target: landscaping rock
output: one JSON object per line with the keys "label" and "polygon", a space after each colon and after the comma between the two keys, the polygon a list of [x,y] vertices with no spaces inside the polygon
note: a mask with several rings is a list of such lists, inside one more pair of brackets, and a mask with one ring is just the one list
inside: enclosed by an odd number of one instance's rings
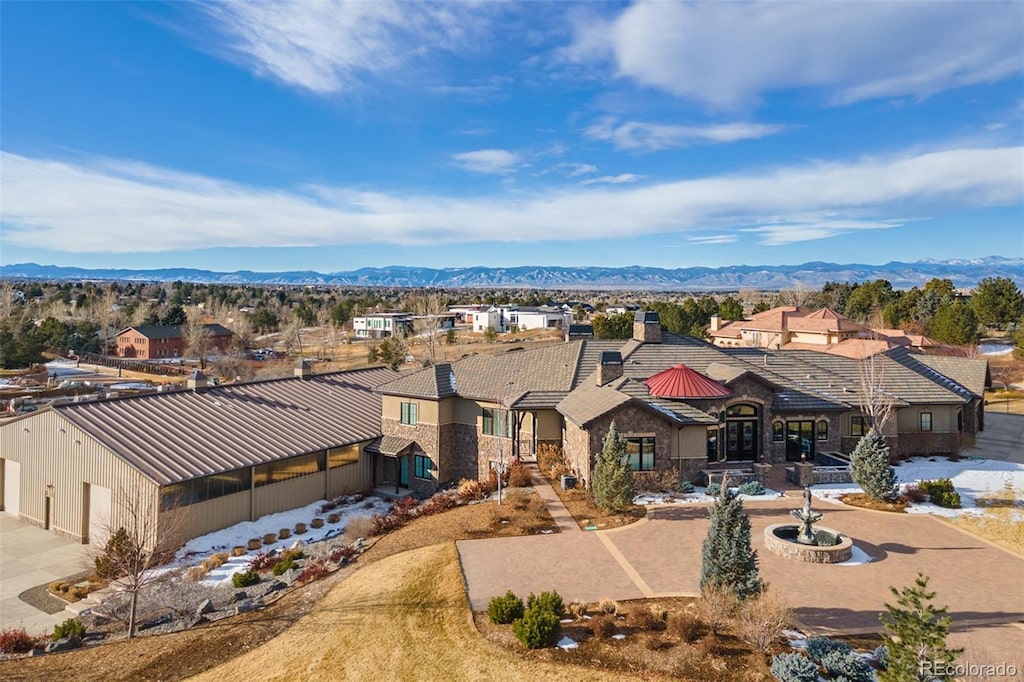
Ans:
{"label": "landscaping rock", "polygon": [[215,607],[210,599],[205,599],[198,605],[196,611],[196,615],[199,616],[209,613],[215,610]]}
{"label": "landscaping rock", "polygon": [[249,598],[249,596],[247,592],[243,590],[235,591],[232,601],[236,603],[241,602]]}
{"label": "landscaping rock", "polygon": [[[275,580],[270,586],[267,590],[268,595],[275,592],[287,589],[290,583],[283,580]],[[293,571],[289,571],[281,578],[284,578],[287,574]]]}
{"label": "landscaping rock", "polygon": [[296,549],[301,547],[305,545],[306,544],[303,540],[299,539],[297,539],[290,545],[289,549]]}
{"label": "landscaping rock", "polygon": [[241,602],[236,605],[235,613],[238,614],[260,609],[264,606],[264,602],[262,598],[255,598],[251,599],[247,599]]}
{"label": "landscaping rock", "polygon": [[143,622],[138,628],[139,631],[143,631],[165,625],[173,621],[175,617],[170,613],[166,613]]}
{"label": "landscaping rock", "polygon": [[283,581],[288,585],[292,585],[294,583],[298,573],[296,569],[289,569],[280,576]]}
{"label": "landscaping rock", "polygon": [[45,647],[45,653],[51,653],[69,651],[81,647],[82,641],[78,636],[72,635],[72,636],[49,642]]}

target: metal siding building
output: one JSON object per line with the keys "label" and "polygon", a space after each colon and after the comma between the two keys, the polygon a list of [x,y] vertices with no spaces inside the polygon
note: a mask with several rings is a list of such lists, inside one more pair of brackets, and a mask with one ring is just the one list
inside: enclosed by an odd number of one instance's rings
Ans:
{"label": "metal siding building", "polygon": [[373,486],[373,461],[362,449],[380,434],[381,397],[372,388],[398,375],[385,367],[248,383],[55,407],[0,425],[0,510],[81,542],[96,542],[103,531],[123,525],[121,497],[129,493],[159,516],[160,527],[175,527],[190,538],[240,522]]}

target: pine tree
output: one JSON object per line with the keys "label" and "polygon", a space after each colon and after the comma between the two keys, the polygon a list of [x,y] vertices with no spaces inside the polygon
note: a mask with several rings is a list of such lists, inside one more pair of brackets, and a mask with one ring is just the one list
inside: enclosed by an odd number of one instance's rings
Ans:
{"label": "pine tree", "polygon": [[722,491],[710,509],[711,523],[702,550],[702,565],[700,585],[702,591],[714,586],[726,587],[734,592],[739,599],[745,599],[759,594],[764,588],[759,577],[756,552],[751,545],[751,524],[748,516],[744,513],[742,503],[728,488],[728,482],[723,480]]}
{"label": "pine tree", "polygon": [[872,498],[890,502],[896,500],[899,494],[897,478],[894,470],[889,463],[889,450],[884,437],[873,428],[861,438],[850,457],[850,470],[853,480]]}
{"label": "pine tree", "polygon": [[919,573],[914,584],[899,591],[893,586],[889,589],[897,599],[897,605],[885,604],[887,613],[880,615],[885,629],[883,635],[888,651],[887,668],[878,675],[881,682],[901,682],[938,679],[953,680],[953,666],[962,649],[950,649],[946,644],[952,620],[947,614],[947,607],[935,607],[931,602],[936,593],[927,591],[929,578]]}
{"label": "pine tree", "polygon": [[616,513],[632,503],[633,495],[633,474],[626,457],[626,443],[618,433],[613,421],[604,440],[602,451],[597,457],[592,478],[592,488],[595,503],[602,509],[609,512]]}

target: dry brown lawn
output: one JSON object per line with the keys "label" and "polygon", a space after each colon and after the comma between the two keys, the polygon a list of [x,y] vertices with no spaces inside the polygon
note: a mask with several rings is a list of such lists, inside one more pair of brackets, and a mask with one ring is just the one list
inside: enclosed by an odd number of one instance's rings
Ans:
{"label": "dry brown lawn", "polygon": [[570,667],[540,660],[527,652],[512,653],[488,642],[476,631],[468,607],[454,543],[450,542],[390,556],[362,569],[334,588],[310,614],[269,643],[195,677],[199,680],[282,680],[305,679],[330,680],[447,680],[514,679],[579,680],[584,672],[587,679],[600,680],[625,679],[620,675]]}
{"label": "dry brown lawn", "polygon": [[901,500],[894,502],[888,502],[876,499],[864,493],[848,493],[839,498],[845,504],[852,506],[879,511],[898,513],[903,513],[906,509],[908,505],[905,501]]}
{"label": "dry brown lawn", "polygon": [[948,520],[953,524],[1020,555],[1024,555],[1024,506],[1021,502],[1024,496],[1019,489],[1015,489],[1008,483],[1001,491],[977,498],[977,506],[986,508],[986,515],[978,515],[962,514]]}

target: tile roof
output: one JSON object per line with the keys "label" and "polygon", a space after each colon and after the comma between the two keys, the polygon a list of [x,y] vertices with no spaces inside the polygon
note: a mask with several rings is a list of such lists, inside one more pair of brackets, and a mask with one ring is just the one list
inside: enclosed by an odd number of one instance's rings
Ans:
{"label": "tile roof", "polygon": [[416,443],[412,440],[395,436],[384,436],[367,447],[367,450],[387,456],[395,457],[400,455]]}
{"label": "tile roof", "polygon": [[590,422],[606,413],[630,402],[631,397],[609,386],[601,386],[585,384],[570,393],[558,403],[557,408],[559,412],[579,426],[586,427]]}
{"label": "tile roof", "polygon": [[991,378],[988,361],[983,358],[972,358],[923,354],[914,354],[914,358],[919,362],[955,381],[972,392],[976,396],[983,396],[985,388],[991,385]]}
{"label": "tile roof", "polygon": [[411,372],[377,387],[377,391],[393,395],[434,399],[441,399],[457,395],[455,372],[451,363],[440,363],[417,371]]}
{"label": "tile roof", "polygon": [[560,401],[568,395],[569,391],[528,391],[512,402],[510,407],[517,410],[526,410],[555,409]]}
{"label": "tile roof", "polygon": [[368,440],[380,436],[381,398],[370,389],[397,376],[387,367],[362,370],[227,385],[194,391],[190,390],[52,407],[57,414],[74,424],[156,484],[164,485],[333,447]]}

